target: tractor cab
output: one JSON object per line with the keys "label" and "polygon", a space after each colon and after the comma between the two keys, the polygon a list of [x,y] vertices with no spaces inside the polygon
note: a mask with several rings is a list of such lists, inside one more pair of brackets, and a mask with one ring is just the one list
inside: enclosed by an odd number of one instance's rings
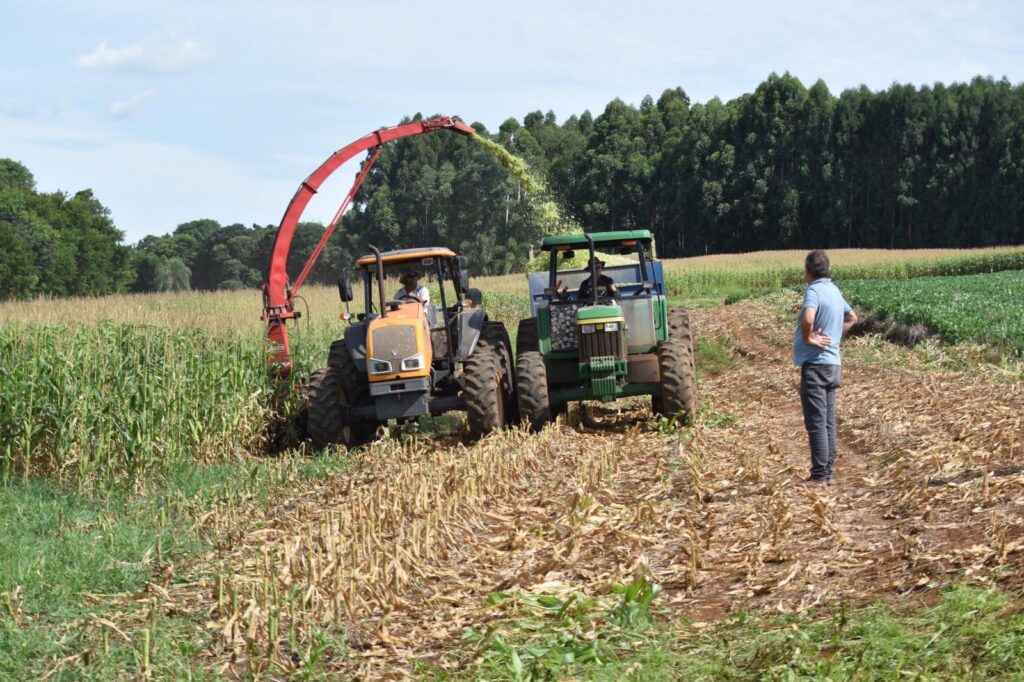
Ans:
{"label": "tractor cab", "polygon": [[[621,319],[620,336],[627,341],[629,353],[652,352],[658,340],[657,331],[663,328],[664,319],[655,314],[656,303],[665,297],[662,264],[654,258],[653,238],[647,229],[545,237],[540,248],[550,254],[548,272],[529,273],[528,280],[533,315],[548,322],[551,330],[549,351],[576,351],[585,336],[597,331],[595,320],[605,321],[603,329]],[[611,280],[611,290],[601,283]]]}
{"label": "tractor cab", "polygon": [[[460,314],[481,305],[481,296],[478,290],[470,288],[465,260],[447,248],[435,247],[381,252],[379,264],[376,254],[364,255],[356,261],[356,277],[362,285],[363,311],[356,316],[358,320],[367,322],[371,331],[366,342],[369,362],[367,370],[370,382],[384,381],[410,375],[425,375],[431,367],[441,373],[450,372],[458,350],[459,329],[452,326]],[[390,347],[404,335],[408,344],[415,342],[416,354],[399,358],[404,349]],[[343,289],[350,286],[344,277],[340,285]]]}

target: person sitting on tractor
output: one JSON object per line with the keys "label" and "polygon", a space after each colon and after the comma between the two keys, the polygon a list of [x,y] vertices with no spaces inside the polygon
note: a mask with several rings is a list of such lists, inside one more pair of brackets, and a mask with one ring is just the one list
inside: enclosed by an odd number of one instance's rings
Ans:
{"label": "person sitting on tractor", "polygon": [[430,299],[429,292],[426,287],[420,285],[419,280],[423,275],[416,270],[408,270],[402,274],[399,280],[402,286],[395,295],[395,300],[400,301],[415,301],[427,305]]}
{"label": "person sitting on tractor", "polygon": [[[618,295],[618,290],[611,278],[602,274],[605,264],[602,260],[595,258],[592,263],[597,277],[597,285],[604,288],[604,295],[610,297],[614,297]],[[582,281],[579,287],[577,297],[581,301],[586,300],[591,298],[593,285],[591,276]]]}

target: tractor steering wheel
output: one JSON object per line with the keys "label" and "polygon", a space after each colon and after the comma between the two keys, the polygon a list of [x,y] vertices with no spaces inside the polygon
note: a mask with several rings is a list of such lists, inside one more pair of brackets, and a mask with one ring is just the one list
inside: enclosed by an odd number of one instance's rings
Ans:
{"label": "tractor steering wheel", "polygon": [[410,299],[414,301],[425,305],[425,301],[417,296],[411,293],[404,293],[400,300]]}

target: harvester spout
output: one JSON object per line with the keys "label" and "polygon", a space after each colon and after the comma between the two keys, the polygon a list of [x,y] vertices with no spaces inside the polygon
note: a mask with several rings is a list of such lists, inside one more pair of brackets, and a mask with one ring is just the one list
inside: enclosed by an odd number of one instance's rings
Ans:
{"label": "harvester spout", "polygon": [[[339,225],[345,210],[354,199],[359,188],[368,175],[380,151],[381,146],[390,141],[445,129],[467,135],[475,135],[475,129],[457,118],[445,116],[427,120],[414,121],[394,127],[377,130],[335,152],[301,183],[286,210],[276,235],[267,276],[262,288],[264,300],[263,318],[267,323],[267,338],[270,343],[269,367],[274,378],[285,379],[290,374],[292,367],[286,322],[299,316],[294,309],[294,299],[335,228]],[[370,153],[349,192],[297,278],[292,282],[286,270],[291,243],[299,220],[307,204],[326,179],[345,162],[364,151]]]}

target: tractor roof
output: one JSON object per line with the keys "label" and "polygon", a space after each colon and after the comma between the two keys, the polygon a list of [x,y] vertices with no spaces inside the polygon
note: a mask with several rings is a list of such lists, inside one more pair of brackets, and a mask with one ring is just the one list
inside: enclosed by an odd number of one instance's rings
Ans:
{"label": "tractor roof", "polygon": [[[620,230],[618,231],[594,232],[590,233],[596,247],[607,246],[619,246],[632,245],[628,242],[642,242],[645,246],[649,246],[653,239],[649,230]],[[585,233],[545,237],[542,241],[541,250],[550,250],[555,249],[560,250],[577,247],[585,248],[588,244]]]}
{"label": "tractor roof", "polygon": [[[386,265],[392,265],[410,261],[416,261],[426,258],[455,258],[456,254],[448,248],[440,247],[428,247],[424,248],[418,248],[402,249],[382,252],[382,262]],[[376,260],[373,254],[361,256],[356,262],[356,266],[361,267],[374,264]]]}

